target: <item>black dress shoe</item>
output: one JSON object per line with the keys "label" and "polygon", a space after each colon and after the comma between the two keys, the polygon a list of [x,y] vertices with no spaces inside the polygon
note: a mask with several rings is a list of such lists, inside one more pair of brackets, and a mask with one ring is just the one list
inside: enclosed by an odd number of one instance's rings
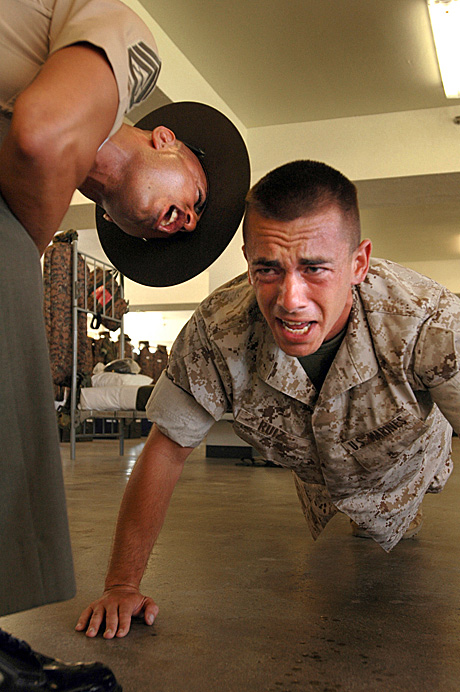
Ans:
{"label": "black dress shoe", "polygon": [[121,692],[122,688],[117,682],[114,675],[108,667],[98,662],[88,664],[80,663],[68,664],[33,651],[27,643],[12,636],[0,629],[0,692]]}

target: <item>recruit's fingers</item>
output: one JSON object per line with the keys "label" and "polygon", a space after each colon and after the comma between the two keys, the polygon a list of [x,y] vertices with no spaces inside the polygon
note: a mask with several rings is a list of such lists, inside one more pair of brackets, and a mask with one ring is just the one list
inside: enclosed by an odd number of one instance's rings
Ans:
{"label": "recruit's fingers", "polygon": [[126,636],[129,632],[131,623],[131,619],[134,615],[133,609],[129,603],[122,603],[119,608],[118,615],[118,628],[116,632],[116,636],[120,638]]}
{"label": "recruit's fingers", "polygon": [[151,597],[143,597],[141,603],[132,609],[130,602],[121,602],[118,613],[119,617],[119,621],[118,630],[116,634],[117,637],[123,637],[127,635],[130,629],[132,617],[140,617],[144,614],[144,622],[148,625],[152,625],[159,611],[158,607]]}
{"label": "recruit's fingers", "polygon": [[103,635],[104,639],[111,639],[117,634],[119,626],[119,610],[118,603],[116,602],[114,603],[109,603],[104,607],[106,608],[105,619],[106,626]]}
{"label": "recruit's fingers", "polygon": [[150,598],[146,598],[144,609],[145,607],[144,614],[144,620],[147,625],[152,625],[158,614],[159,608],[155,602]]}
{"label": "recruit's fingers", "polygon": [[81,614],[75,627],[75,630],[80,631],[82,631],[86,626],[93,613],[93,608],[89,605]]}
{"label": "recruit's fingers", "polygon": [[85,633],[87,637],[94,637],[97,635],[102,622],[105,616],[105,609],[99,605],[94,609],[93,608],[93,613],[89,621],[88,626],[86,633]]}

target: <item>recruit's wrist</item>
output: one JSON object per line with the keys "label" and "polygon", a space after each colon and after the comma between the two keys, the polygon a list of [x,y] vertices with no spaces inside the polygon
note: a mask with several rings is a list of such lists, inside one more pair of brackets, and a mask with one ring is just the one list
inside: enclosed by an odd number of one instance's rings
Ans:
{"label": "recruit's wrist", "polygon": [[119,590],[134,592],[139,591],[139,587],[140,585],[133,582],[125,581],[126,582],[114,581],[106,581],[104,588],[106,592],[110,591]]}

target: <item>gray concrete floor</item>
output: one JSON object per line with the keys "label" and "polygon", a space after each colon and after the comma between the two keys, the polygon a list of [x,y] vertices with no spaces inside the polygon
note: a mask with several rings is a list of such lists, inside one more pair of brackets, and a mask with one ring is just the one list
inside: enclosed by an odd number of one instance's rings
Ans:
{"label": "gray concrete floor", "polygon": [[[155,597],[161,612],[152,629],[136,621],[128,638],[107,641],[99,637],[93,641],[72,630],[80,611],[101,592],[115,517],[129,472],[141,447],[138,440],[128,441],[125,457],[119,457],[116,441],[79,442],[76,462],[70,462],[68,445],[62,445],[78,590],[74,600],[0,618],[0,627],[28,641],[36,650],[68,660],[102,660],[112,667],[126,692],[290,692],[294,691],[335,692],[460,691],[460,555],[457,549],[460,535],[458,500],[460,473],[454,473],[444,492],[424,500],[425,523],[417,539],[401,542],[389,556],[373,542],[351,537],[348,519],[338,515],[315,544],[310,537],[299,506],[290,473],[282,469],[237,466],[234,460],[205,460],[203,447],[194,451],[174,495],[168,516],[143,583],[144,592]],[[454,457],[460,461],[460,440],[454,439]]]}

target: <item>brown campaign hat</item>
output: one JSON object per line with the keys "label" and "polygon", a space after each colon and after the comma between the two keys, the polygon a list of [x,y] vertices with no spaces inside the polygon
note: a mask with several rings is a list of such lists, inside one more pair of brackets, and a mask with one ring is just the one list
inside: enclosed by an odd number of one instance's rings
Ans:
{"label": "brown campaign hat", "polygon": [[178,139],[193,148],[200,149],[205,155],[199,158],[208,179],[208,194],[206,207],[194,231],[177,233],[168,238],[151,239],[147,241],[126,234],[115,224],[103,218],[104,210],[97,205],[96,212],[97,231],[103,248],[110,261],[127,277],[141,284],[160,287],[178,284],[190,279],[202,272],[215,261],[228,245],[240,224],[244,210],[244,201],[250,182],[250,166],[246,146],[238,130],[226,116],[210,106],[196,102],[179,102],[169,104],[153,111],[138,122],[136,127],[152,130],[161,124],[172,130]]}

